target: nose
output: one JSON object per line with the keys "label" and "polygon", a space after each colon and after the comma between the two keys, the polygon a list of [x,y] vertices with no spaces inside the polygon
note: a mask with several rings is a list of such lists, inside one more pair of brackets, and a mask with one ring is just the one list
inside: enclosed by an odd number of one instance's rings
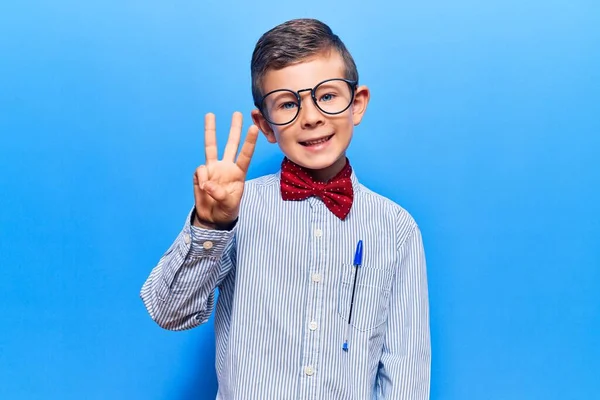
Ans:
{"label": "nose", "polygon": [[318,109],[314,103],[310,93],[305,93],[302,97],[301,109],[299,117],[302,129],[310,129],[324,124],[325,120],[324,114]]}

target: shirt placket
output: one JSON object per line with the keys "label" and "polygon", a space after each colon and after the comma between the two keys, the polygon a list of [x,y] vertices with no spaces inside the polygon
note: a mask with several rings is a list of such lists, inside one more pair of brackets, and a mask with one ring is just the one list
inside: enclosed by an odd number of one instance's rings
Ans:
{"label": "shirt placket", "polygon": [[302,387],[300,399],[317,399],[320,377],[319,373],[320,347],[323,318],[322,314],[323,306],[324,277],[326,256],[325,225],[324,206],[317,198],[309,198],[309,203],[311,207],[311,237],[310,241],[311,247],[311,258],[308,267],[309,276],[306,309],[303,333],[304,339],[303,354]]}

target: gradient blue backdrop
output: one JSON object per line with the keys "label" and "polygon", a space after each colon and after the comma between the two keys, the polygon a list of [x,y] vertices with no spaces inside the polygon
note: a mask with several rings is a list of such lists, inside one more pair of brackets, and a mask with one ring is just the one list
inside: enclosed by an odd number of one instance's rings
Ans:
{"label": "gradient blue backdrop", "polygon": [[[117,1],[22,1],[1,1],[0,10],[0,399],[213,399],[216,389],[212,324],[179,334],[162,330],[151,321],[137,295],[144,279],[181,227],[192,202],[191,172],[203,161],[203,114],[216,112],[221,149],[224,144],[232,111],[242,110],[248,124],[251,107],[249,60],[259,34],[287,19],[308,16],[321,18],[338,32],[356,57],[362,82],[372,89],[372,102],[348,154],[363,182],[407,208],[422,226],[428,259],[433,349],[432,400],[600,399],[600,94],[600,7],[598,1],[489,1],[355,2]],[[253,177],[276,170],[282,154],[261,137],[249,175]]]}

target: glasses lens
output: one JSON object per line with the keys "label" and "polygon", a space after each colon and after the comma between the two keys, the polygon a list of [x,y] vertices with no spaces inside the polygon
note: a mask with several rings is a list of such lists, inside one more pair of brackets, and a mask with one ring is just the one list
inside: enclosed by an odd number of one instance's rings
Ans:
{"label": "glasses lens", "polygon": [[298,100],[294,92],[286,90],[278,90],[267,95],[263,100],[262,111],[265,115],[266,119],[275,124],[285,124],[291,122],[297,115],[299,108]]}
{"label": "glasses lens", "polygon": [[346,110],[352,101],[353,96],[352,88],[350,84],[343,80],[331,80],[319,84],[315,89],[315,97],[317,105],[323,112],[331,114],[336,114]]}

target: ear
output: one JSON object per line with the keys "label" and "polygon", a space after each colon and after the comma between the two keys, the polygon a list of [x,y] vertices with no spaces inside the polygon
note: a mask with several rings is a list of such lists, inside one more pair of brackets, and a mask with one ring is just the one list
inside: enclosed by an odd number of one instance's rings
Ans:
{"label": "ear", "polygon": [[276,143],[276,138],[274,133],[269,123],[265,119],[262,114],[258,109],[254,109],[251,113],[252,119],[254,124],[262,131],[269,143]]}
{"label": "ear", "polygon": [[352,108],[353,122],[355,126],[359,125],[366,111],[367,107],[370,97],[370,93],[369,89],[365,86],[359,86],[356,90]]}

